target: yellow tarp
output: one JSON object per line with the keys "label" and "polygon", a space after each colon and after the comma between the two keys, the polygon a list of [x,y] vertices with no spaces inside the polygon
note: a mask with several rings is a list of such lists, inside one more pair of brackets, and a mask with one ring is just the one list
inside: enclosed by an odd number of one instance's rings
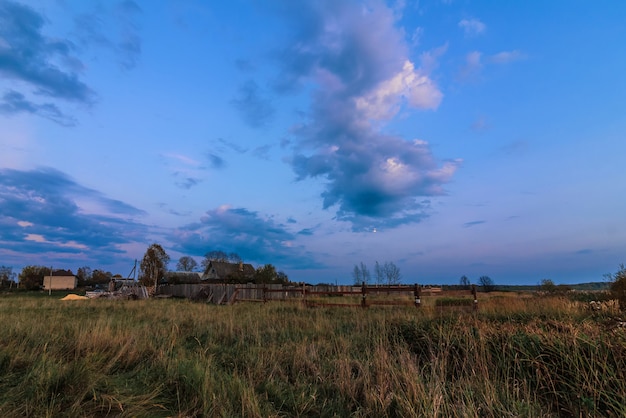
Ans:
{"label": "yellow tarp", "polygon": [[82,296],[74,294],[68,294],[68,295],[61,299],[62,300],[84,300],[89,299],[85,296]]}

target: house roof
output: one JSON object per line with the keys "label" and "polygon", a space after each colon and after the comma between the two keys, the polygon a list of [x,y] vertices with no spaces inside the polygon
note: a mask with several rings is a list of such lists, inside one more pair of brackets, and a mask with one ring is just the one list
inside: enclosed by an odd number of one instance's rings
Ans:
{"label": "house roof", "polygon": [[211,261],[208,269],[209,271],[214,270],[217,277],[222,278],[226,278],[229,276],[242,277],[250,277],[254,275],[255,271],[254,267],[250,264],[238,263],[234,263],[215,261]]}

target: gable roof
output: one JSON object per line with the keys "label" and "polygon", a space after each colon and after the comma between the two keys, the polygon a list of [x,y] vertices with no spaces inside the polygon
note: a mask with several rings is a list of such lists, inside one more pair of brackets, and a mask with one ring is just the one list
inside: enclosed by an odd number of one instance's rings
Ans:
{"label": "gable roof", "polygon": [[241,277],[247,278],[255,275],[255,269],[251,264],[223,262],[219,261],[211,261],[207,269],[206,275],[208,278],[223,279],[230,277],[236,278]]}

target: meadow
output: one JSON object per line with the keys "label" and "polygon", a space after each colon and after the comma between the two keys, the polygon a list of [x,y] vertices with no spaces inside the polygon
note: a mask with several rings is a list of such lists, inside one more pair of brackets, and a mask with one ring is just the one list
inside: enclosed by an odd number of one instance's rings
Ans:
{"label": "meadow", "polygon": [[288,302],[252,303],[218,306],[173,299],[129,301],[109,300],[60,301],[58,295],[23,294],[0,294],[0,417],[31,417],[297,417],[385,417],[495,417],[626,416],[626,329],[609,326],[617,312],[589,312],[583,303],[560,297],[542,297],[515,293],[481,296],[479,313],[443,313],[429,307],[311,308]]}

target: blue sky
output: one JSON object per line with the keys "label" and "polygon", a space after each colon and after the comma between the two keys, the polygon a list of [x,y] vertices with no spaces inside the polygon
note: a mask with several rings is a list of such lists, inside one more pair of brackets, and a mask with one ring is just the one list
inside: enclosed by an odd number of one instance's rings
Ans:
{"label": "blue sky", "polygon": [[349,283],[355,263],[396,262],[406,283],[456,283],[463,274],[475,282],[484,274],[501,284],[534,284],[547,277],[560,284],[600,280],[626,260],[626,170],[622,167],[626,148],[626,2],[546,1],[508,2],[444,0],[420,1],[144,1],[0,0],[0,264],[19,270],[25,265],[38,264],[71,269],[88,266],[126,275],[152,242],[162,244],[174,262],[184,254],[200,260],[208,250],[235,251],[253,265],[272,263],[294,280]]}

